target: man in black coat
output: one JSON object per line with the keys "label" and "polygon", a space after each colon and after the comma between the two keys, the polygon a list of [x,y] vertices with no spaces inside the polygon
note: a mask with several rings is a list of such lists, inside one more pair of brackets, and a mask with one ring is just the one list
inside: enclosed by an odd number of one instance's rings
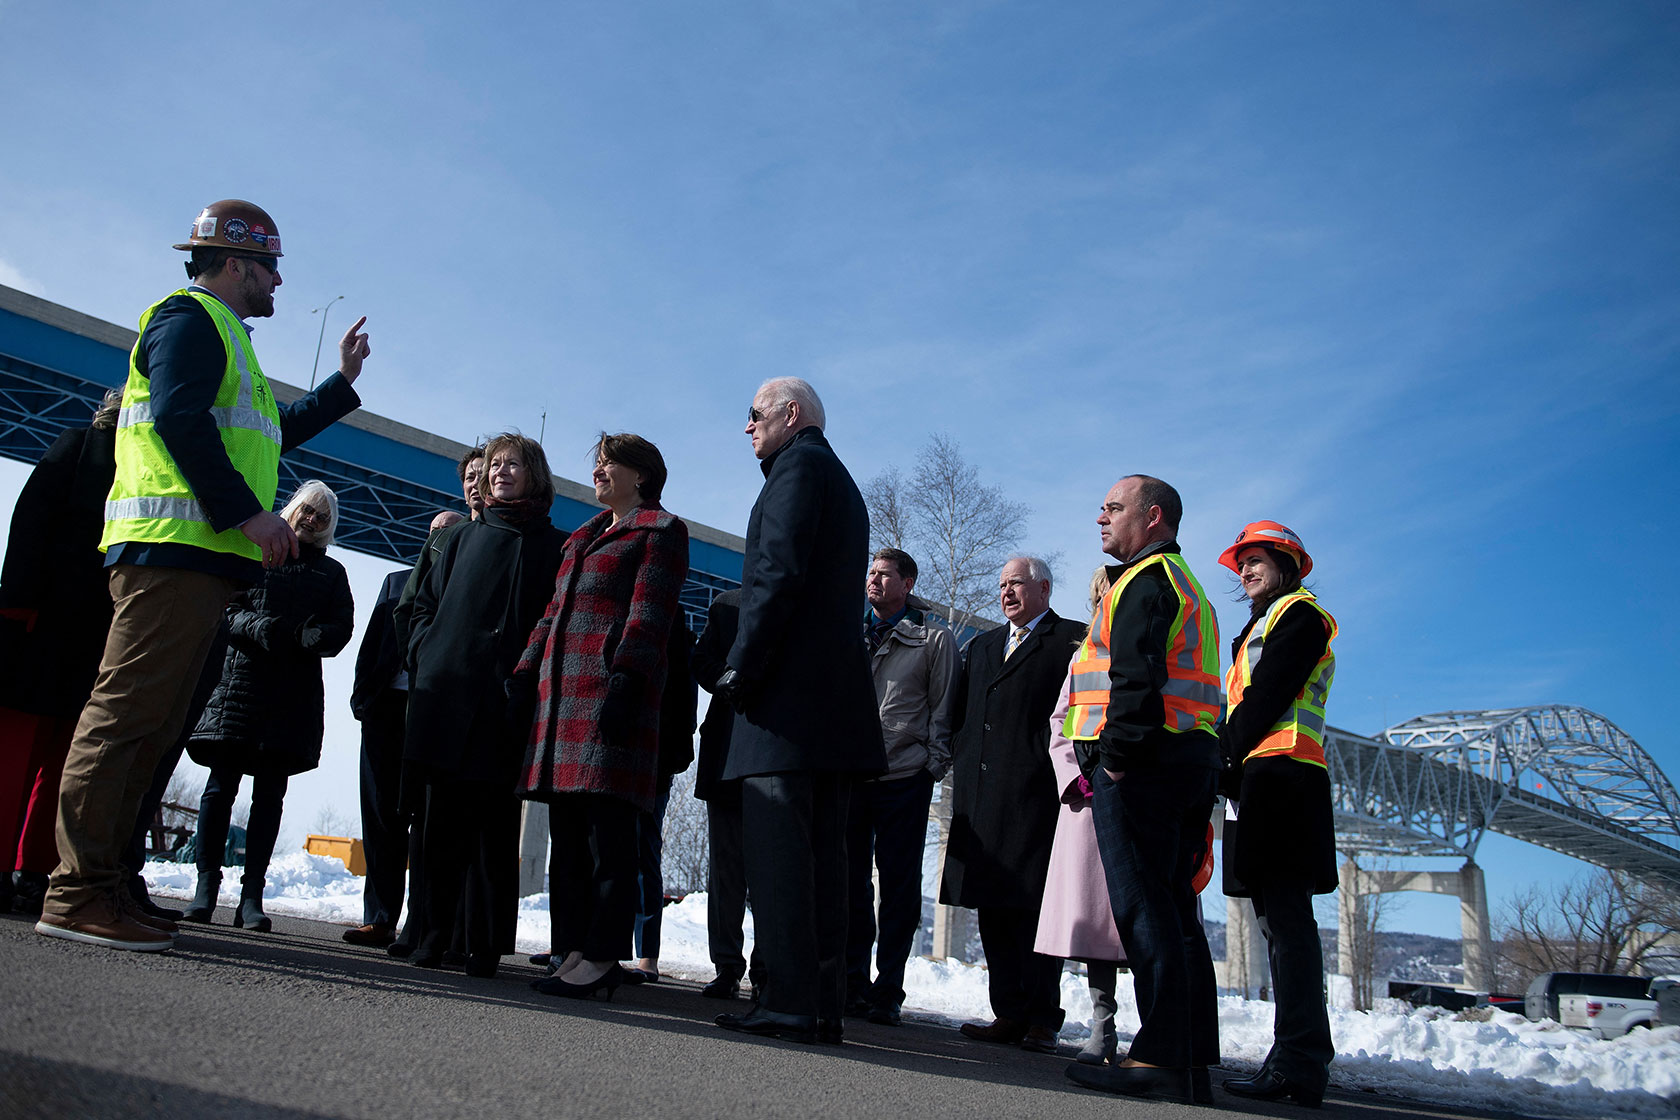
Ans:
{"label": "man in black coat", "polygon": [[401,812],[399,797],[409,680],[392,613],[413,569],[405,568],[388,574],[372,610],[359,650],[351,698],[352,713],[362,724],[360,795],[367,874],[364,889],[364,923],[343,933],[344,941],[354,944],[385,947],[394,940],[394,928],[401,909],[408,859],[408,818]]}
{"label": "man in black coat", "polygon": [[993,1024],[963,1024],[965,1036],[1053,1053],[1063,1017],[1059,985],[1063,962],[1033,952],[1060,797],[1049,755],[1049,721],[1070,662],[1087,627],[1050,611],[1051,573],[1042,559],[1016,556],[1004,564],[999,577],[1000,605],[1008,624],[979,635],[968,644],[956,690],[952,775],[953,805],[940,902],[975,909],[987,962]]}
{"label": "man in black coat", "polygon": [[[700,744],[693,796],[706,802],[708,839],[707,924],[709,955],[718,975],[702,989],[702,995],[725,1000],[737,996],[741,977],[749,975],[755,992],[762,983],[762,961],[756,948],[750,969],[744,956],[743,922],[748,898],[744,857],[740,780],[726,781],[722,778],[736,715],[728,701],[714,695],[700,728]],[[711,693],[725,669],[738,629],[740,590],[720,592],[708,607],[706,624],[694,648],[692,664],[696,682]]]}
{"label": "man in black coat", "polygon": [[741,778],[747,886],[754,900],[756,939],[766,972],[760,1002],[748,1016],[718,1015],[725,1028],[804,1041],[840,1041],[847,914],[845,828],[852,780],[884,770],[885,751],[867,653],[857,621],[864,611],[863,578],[869,552],[867,511],[858,488],[823,436],[824,412],[816,392],[800,378],[766,381],[753,400],[746,429],[766,479],[748,523],[738,632],[714,691],[738,710],[723,778]]}

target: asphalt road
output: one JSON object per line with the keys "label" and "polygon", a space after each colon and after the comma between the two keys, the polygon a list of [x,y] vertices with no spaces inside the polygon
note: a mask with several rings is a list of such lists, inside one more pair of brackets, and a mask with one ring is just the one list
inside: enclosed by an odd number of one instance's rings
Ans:
{"label": "asphalt road", "polygon": [[[1079,1089],[1063,1077],[1069,1060],[966,1040],[947,1025],[912,1022],[896,1029],[847,1019],[845,1046],[809,1046],[743,1037],[717,1029],[710,1018],[730,1005],[700,997],[697,984],[676,981],[620,990],[610,1003],[540,996],[527,986],[540,972],[512,956],[492,981],[425,971],[340,941],[341,926],[281,918],[266,936],[217,926],[188,928],[168,954],[119,953],[37,936],[29,918],[0,916],[0,1117],[336,1118],[451,1117],[856,1117],[862,1120],[922,1120],[935,1117],[1147,1117],[1239,1112],[1264,1116],[1307,1116],[1295,1106],[1242,1103],[1217,1089],[1214,1110],[1130,1100]],[[1361,1094],[1331,1093],[1320,1116],[1378,1120],[1486,1115]]]}

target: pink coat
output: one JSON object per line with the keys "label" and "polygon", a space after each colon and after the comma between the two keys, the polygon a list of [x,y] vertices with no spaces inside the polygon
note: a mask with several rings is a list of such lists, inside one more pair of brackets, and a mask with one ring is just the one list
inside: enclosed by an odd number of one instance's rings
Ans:
{"label": "pink coat", "polygon": [[1072,743],[1061,732],[1069,704],[1069,681],[1064,679],[1056,709],[1050,719],[1050,757],[1062,796],[1038,924],[1035,951],[1046,956],[1087,961],[1125,961],[1111,907],[1092,818],[1090,798],[1080,796],[1076,785],[1079,774]]}

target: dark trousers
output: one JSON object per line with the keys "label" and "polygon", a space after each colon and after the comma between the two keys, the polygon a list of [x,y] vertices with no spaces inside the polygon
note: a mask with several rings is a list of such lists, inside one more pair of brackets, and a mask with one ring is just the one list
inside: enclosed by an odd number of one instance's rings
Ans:
{"label": "dark trousers", "polygon": [[844,1006],[844,956],[847,914],[845,829],[852,778],[846,773],[796,771],[748,777],[742,781],[744,854],[748,888],[754,903],[755,959],[763,957],[764,975],[760,1007],[769,1012],[839,1020]]}
{"label": "dark trousers", "polygon": [[457,944],[469,955],[480,959],[497,957],[513,951],[517,906],[518,840],[519,804],[504,784],[440,778],[427,785],[425,822],[421,845],[421,861],[426,882],[426,919],[423,935],[414,951],[419,957],[436,957]]}
{"label": "dark trousers", "polygon": [[719,976],[737,980],[748,975],[754,984],[762,983],[762,959],[756,941],[750,970],[744,955],[743,922],[747,907],[748,893],[745,868],[742,813],[738,791],[735,797],[716,796],[707,803],[708,840],[707,927],[709,956]]}
{"label": "dark trousers", "polygon": [[661,863],[663,846],[662,829],[671,794],[671,776],[665,775],[659,779],[656,806],[652,813],[638,812],[638,880],[637,889],[638,907],[634,922],[634,950],[637,958],[657,962],[659,956],[664,894]]}
{"label": "dark trousers", "polygon": [[44,905],[46,914],[69,916],[121,886],[125,874],[120,860],[159,760],[182,732],[200,673],[215,642],[225,606],[238,584],[224,577],[181,569],[118,564],[107,570],[115,610],[96,683],[77,725],[60,780],[56,841],[59,858]]}
{"label": "dark trousers", "polygon": [[1252,905],[1267,941],[1274,997],[1274,1042],[1266,1064],[1295,1083],[1321,1089],[1328,1083],[1328,1068],[1335,1054],[1324,997],[1324,977],[1320,936],[1312,908],[1312,884],[1305,880],[1294,882],[1263,880],[1253,887]]}
{"label": "dark trousers", "polygon": [[628,802],[607,794],[572,793],[557,795],[550,800],[551,859],[550,901],[554,951],[563,954],[580,951],[584,960],[601,962],[629,959],[633,948],[633,928],[638,907],[637,886],[638,810]]}
{"label": "dark trousers", "polygon": [[1124,774],[1117,783],[1099,767],[1093,778],[1093,824],[1120,939],[1133,975],[1140,1022],[1129,1056],[1147,1064],[1177,1068],[1217,1064],[1219,1059],[1215,977],[1192,882],[1206,845],[1206,830],[1214,801],[1218,768],[1216,744],[1212,737],[1190,732],[1163,749],[1157,765]]}
{"label": "dark trousers", "polygon": [[[847,994],[879,1002],[903,1003],[905,966],[922,918],[921,872],[933,783],[931,775],[924,771],[904,778],[861,782],[852,785],[846,837],[848,913],[845,959]],[[869,976],[869,951],[878,938],[877,979],[871,988]],[[878,928],[873,886],[873,869],[878,868],[881,891]]]}
{"label": "dark trousers", "polygon": [[977,921],[987,964],[990,1002],[995,1017],[1059,1031],[1065,1017],[1060,1004],[1060,984],[1063,960],[1034,953],[1039,912],[1037,908],[983,907],[977,908]]}
{"label": "dark trousers", "polygon": [[[261,898],[267,870],[277,839],[283,811],[283,801],[289,778],[282,774],[260,774],[253,778],[252,802],[246,833],[246,856],[241,896]],[[200,803],[197,836],[197,868],[200,874],[221,874],[232,809],[243,775],[240,770],[230,769],[211,769]]]}
{"label": "dark trousers", "polygon": [[367,871],[364,887],[363,923],[393,928],[401,911],[409,856],[409,821],[400,810],[399,797],[407,697],[407,690],[385,689],[374,698],[362,717],[361,736],[360,798],[363,840]]}
{"label": "dark trousers", "polygon": [[[141,901],[149,901],[150,896],[143,877],[148,838],[185,747],[184,736],[159,760],[151,785],[141,803],[128,844],[121,861],[127,875],[125,884],[133,895]],[[189,727],[196,723],[196,714],[189,716]]]}

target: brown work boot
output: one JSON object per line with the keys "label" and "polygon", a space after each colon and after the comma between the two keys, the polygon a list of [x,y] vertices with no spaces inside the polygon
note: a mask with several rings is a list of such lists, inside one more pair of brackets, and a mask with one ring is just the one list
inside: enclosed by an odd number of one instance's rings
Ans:
{"label": "brown work boot", "polygon": [[44,913],[34,928],[42,935],[127,951],[164,952],[172,947],[173,939],[169,934],[129,919],[112,892],[66,915]]}
{"label": "brown work boot", "polygon": [[377,924],[366,924],[361,926],[347,929],[342,933],[342,940],[350,944],[383,948],[389,946],[395,939],[394,931],[390,927]]}
{"label": "brown work boot", "polygon": [[1027,1034],[1028,1028],[1026,1023],[999,1016],[989,1025],[974,1023],[963,1024],[959,1029],[965,1037],[981,1041],[1005,1044],[1019,1044]]}

